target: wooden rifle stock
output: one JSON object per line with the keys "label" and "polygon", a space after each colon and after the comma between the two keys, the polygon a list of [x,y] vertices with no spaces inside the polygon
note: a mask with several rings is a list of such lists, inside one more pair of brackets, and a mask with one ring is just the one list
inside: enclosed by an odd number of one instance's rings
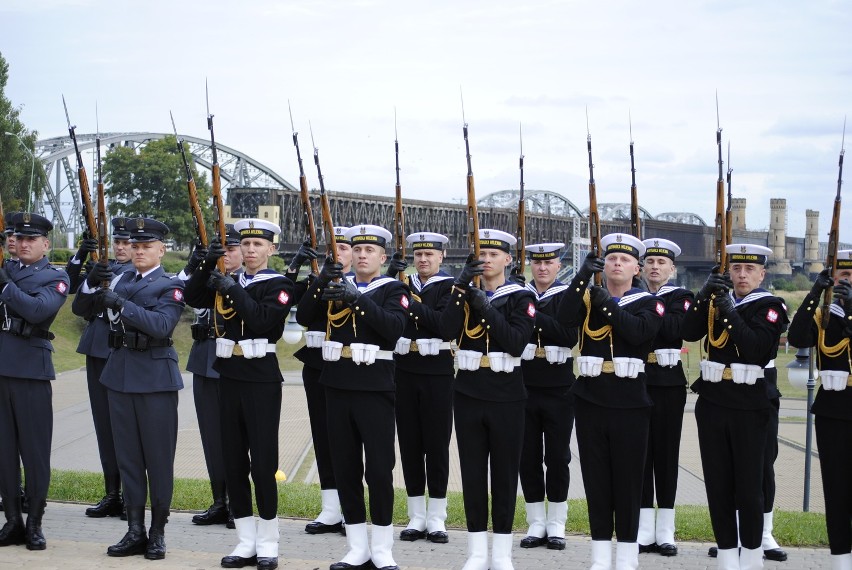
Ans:
{"label": "wooden rifle stock", "polygon": [[[323,228],[325,239],[327,246],[327,256],[331,256],[334,263],[339,263],[336,238],[335,239],[334,225],[332,217],[328,197],[324,185],[324,180],[322,175],[318,153],[318,149],[314,143],[314,161],[316,166],[320,188],[320,193],[321,213],[323,224]],[[313,144],[312,128],[311,130],[311,136]]]}
{"label": "wooden rifle stock", "polygon": [[[405,249],[405,238],[404,213],[402,201],[402,193],[400,181],[399,154],[399,150],[398,139],[395,138],[395,163],[396,173],[395,196],[395,242],[396,250],[400,255],[404,261],[406,254]],[[398,274],[398,279],[404,282],[406,279],[405,271]]]}
{"label": "wooden rifle stock", "polygon": [[[107,225],[107,219],[105,203],[105,192],[102,174],[102,169],[100,147],[100,137],[96,137],[96,148],[98,173],[97,194],[98,209],[97,216],[98,242],[98,249],[97,253],[101,263],[108,266]],[[109,280],[105,280],[100,284],[104,288],[108,288],[110,284]]]}
{"label": "wooden rifle stock", "polygon": [[718,273],[725,273],[727,266],[727,257],[725,249],[728,242],[727,217],[725,199],[725,181],[723,175],[723,166],[721,144],[721,136],[722,130],[720,127],[717,131],[718,163],[718,177],[716,191],[715,239],[715,262],[719,267]]}
{"label": "wooden rifle stock", "polygon": [[[312,249],[316,250],[317,246],[317,240],[315,224],[309,194],[307,181],[300,152],[298,141],[298,133],[295,129],[292,113],[289,101],[288,102],[288,108],[290,115],[293,142],[296,149],[298,163],[300,175],[300,200],[302,204],[305,217],[305,222],[308,235]],[[319,274],[319,268],[317,259],[312,259],[311,264],[312,272],[317,275]]]}
{"label": "wooden rifle stock", "polygon": [[[589,184],[589,220],[590,250],[595,256],[600,257],[601,253],[600,228],[600,223],[596,195],[596,186],[593,173],[593,165],[591,136],[587,128],[587,140],[588,162],[590,175]],[[602,283],[602,277],[601,273],[594,273],[594,284],[600,286]]]}
{"label": "wooden rifle stock", "polygon": [[[471,157],[469,149],[468,132],[468,125],[464,122],[463,133],[466,150],[466,157],[468,170],[467,177],[467,207],[468,229],[468,241],[470,249],[470,254],[474,260],[478,260],[480,255],[479,230],[479,225],[474,180],[471,162]],[[479,276],[474,276],[473,281],[474,286],[479,287],[480,283]]]}
{"label": "wooden rifle stock", "polygon": [[[210,113],[209,102],[209,91],[207,87],[207,83],[205,80],[205,93],[207,109],[207,122],[210,133],[212,158],[211,177],[211,190],[213,201],[214,225],[219,236],[219,240],[224,250],[227,242],[227,231],[224,216],[224,200],[222,195],[221,186],[220,166],[218,162],[217,151],[215,141],[213,121],[214,116]],[[222,274],[226,272],[224,257],[220,257],[217,261],[217,267]]]}
{"label": "wooden rifle stock", "polygon": [[[77,162],[78,180],[80,187],[83,218],[86,228],[83,237],[98,239],[98,233],[97,222],[93,207],[89,183],[82,157],[78,144],[75,131],[76,127],[71,125],[66,103],[63,94],[62,98],[66,116],[70,138],[71,138],[74,145]],[[99,257],[97,252],[92,252],[91,259],[97,263]]]}
{"label": "wooden rifle stock", "polygon": [[[833,208],[832,221],[828,243],[825,267],[828,271],[831,278],[836,268],[837,255],[839,247],[839,230],[841,207],[841,194],[843,162],[845,151],[845,119],[844,124],[843,140],[839,156],[838,167],[839,172],[838,177],[836,195]],[[822,324],[823,330],[827,327],[833,292],[833,285],[825,290],[823,298],[822,317]]]}
{"label": "wooden rifle stock", "polygon": [[190,208],[192,213],[198,241],[201,246],[206,248],[209,244],[207,233],[200,204],[196,185],[193,174],[188,161],[183,143],[179,138],[175,125],[173,116],[171,116],[177,148],[182,158],[186,177]]}

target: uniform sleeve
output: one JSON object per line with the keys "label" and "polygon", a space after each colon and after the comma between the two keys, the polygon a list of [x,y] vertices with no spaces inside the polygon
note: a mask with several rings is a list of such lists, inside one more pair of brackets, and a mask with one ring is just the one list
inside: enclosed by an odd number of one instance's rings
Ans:
{"label": "uniform sleeve", "polygon": [[185,282],[184,288],[185,302],[190,306],[196,308],[213,308],[215,301],[215,291],[208,287],[210,272],[200,268],[193,272]]}
{"label": "uniform sleeve", "polygon": [[[577,343],[579,332],[577,326],[566,326],[557,319],[552,316],[541,311],[536,312],[535,326],[544,336],[559,341],[559,346],[572,347]],[[567,293],[567,290],[551,302],[559,303],[556,314],[558,314]]]}
{"label": "uniform sleeve", "polygon": [[788,331],[788,340],[791,345],[797,348],[808,348],[816,345],[818,332],[817,328],[817,324],[814,320],[814,313],[819,304],[820,299],[816,296],[808,294],[794,315]]}
{"label": "uniform sleeve", "polygon": [[570,326],[576,326],[582,323],[585,318],[586,312],[583,302],[583,296],[590,283],[576,275],[569,285],[567,290],[563,294],[564,296],[560,303],[559,311],[557,313],[557,320]]}
{"label": "uniform sleeve", "polygon": [[[780,335],[786,330],[788,319],[786,312],[780,303],[768,303],[762,307],[746,322],[736,310],[722,318],[727,324],[726,328],[731,338],[738,347],[750,347],[746,354],[739,355],[747,361],[750,354],[760,357],[770,351],[774,345],[777,345]],[[762,362],[753,362],[758,365]]]}
{"label": "uniform sleeve", "polygon": [[[442,313],[449,303],[451,287],[444,286],[435,306],[431,307],[412,298],[409,309],[410,315],[415,318],[417,326],[440,335],[442,330]],[[451,336],[441,337],[447,339],[453,338]],[[436,286],[443,286],[443,283]],[[451,283],[451,280],[446,280]]]}
{"label": "uniform sleeve", "polygon": [[299,324],[305,327],[309,327],[321,317],[327,313],[329,302],[321,300],[322,294],[322,288],[318,286],[316,280],[312,280],[298,302],[298,310],[296,315],[296,319]]}
{"label": "uniform sleeve", "polygon": [[440,323],[440,334],[442,338],[453,339],[459,340],[464,324],[464,312],[466,292],[463,289],[453,286],[450,290],[448,297],[448,302],[441,314]]}
{"label": "uniform sleeve", "polygon": [[522,353],[532,334],[536,319],[535,301],[531,293],[513,293],[512,306],[511,312],[506,316],[499,310],[489,305],[485,311],[485,317],[488,334],[496,340],[509,354],[518,355]]}
{"label": "uniform sleeve", "polygon": [[684,341],[690,342],[700,340],[707,335],[708,311],[709,303],[701,299],[697,299],[686,313],[681,326],[681,332]]}
{"label": "uniform sleeve", "polygon": [[395,342],[404,332],[410,300],[408,289],[400,281],[395,284],[389,284],[384,286],[383,296],[378,296],[381,300],[381,304],[377,304],[372,295],[360,295],[351,309],[358,319],[363,318],[377,332],[384,338]]}
{"label": "uniform sleeve", "polygon": [[78,290],[81,284],[85,279],[86,275],[81,275],[82,263],[76,259],[76,253],[75,256],[70,259],[66,265],[65,270],[69,278],[69,288],[71,293],[76,293]]}
{"label": "uniform sleeve", "polygon": [[66,300],[70,288],[68,275],[63,271],[57,271],[47,268],[41,271],[50,271],[56,274],[48,282],[38,286],[34,291],[24,292],[14,282],[10,282],[5,286],[0,294],[0,300],[6,304],[23,319],[32,324],[37,324],[49,320],[55,316]]}
{"label": "uniform sleeve", "polygon": [[253,299],[246,290],[238,285],[228,290],[226,297],[230,299],[237,313],[243,321],[251,323],[252,329],[262,331],[269,330],[285,320],[292,304],[294,284],[287,278],[282,276],[268,281],[260,286],[266,286],[266,292],[260,300]]}
{"label": "uniform sleeve", "polygon": [[646,297],[636,302],[641,303],[639,310],[633,313],[619,306],[615,299],[610,299],[599,309],[607,320],[622,338],[626,339],[630,344],[639,345],[652,342],[657,334],[662,323],[665,312],[664,304],[659,299],[652,297]]}
{"label": "uniform sleeve", "polygon": [[176,279],[169,279],[169,286],[164,286],[158,297],[158,301],[155,307],[151,309],[147,309],[129,300],[125,301],[124,305],[121,311],[121,321],[153,338],[162,339],[169,337],[174,330],[179,320],[185,306],[183,293],[184,289],[181,281]]}
{"label": "uniform sleeve", "polygon": [[670,294],[670,302],[666,304],[665,315],[658,333],[658,337],[667,340],[679,340],[683,338],[682,333],[684,320],[687,313],[694,303],[694,296],[691,291],[685,289],[681,289]]}

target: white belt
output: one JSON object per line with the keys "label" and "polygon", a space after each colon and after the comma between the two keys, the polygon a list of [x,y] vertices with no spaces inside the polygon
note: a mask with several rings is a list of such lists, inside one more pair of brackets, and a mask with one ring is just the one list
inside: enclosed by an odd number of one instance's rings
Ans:
{"label": "white belt", "polygon": [[[451,342],[441,342],[438,347],[438,350],[451,350]],[[411,349],[410,347],[411,352],[415,352],[419,351],[416,340],[412,340]]]}

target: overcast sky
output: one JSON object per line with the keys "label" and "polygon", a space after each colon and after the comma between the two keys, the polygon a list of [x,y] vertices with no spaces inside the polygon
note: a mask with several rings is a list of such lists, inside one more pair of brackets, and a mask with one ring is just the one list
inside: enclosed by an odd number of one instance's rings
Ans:
{"label": "overcast sky", "polygon": [[[628,117],[631,113],[640,204],[652,213],[690,211],[712,221],[717,174],[715,93],[718,89],[724,145],[730,141],[734,196],[748,198],[748,229],[768,228],[770,198],[787,198],[789,235],[804,236],[805,208],[821,211],[820,240],[826,240],[835,193],[844,116],[852,110],[852,11],[847,0],[656,1],[434,0],[423,2],[376,0],[182,0],[133,2],[97,0],[4,0],[0,6],[0,50],[11,67],[6,96],[22,108],[22,119],[43,138],[67,133],[60,95],[64,92],[79,133],[94,132],[96,99],[102,132],[171,130],[168,112],[173,110],[180,133],[206,138],[204,83],[208,77],[218,142],[248,154],[297,185],[298,173],[286,104],[292,104],[304,157],[310,157],[309,119],[319,148],[326,186],[331,192],[394,193],[394,112],[397,108],[402,187],[405,197],[451,201],[465,197],[466,173],[459,87],[463,88],[477,195],[518,187],[518,126],[523,124],[526,188],[558,191],[582,209],[587,207],[586,107],[589,115],[599,202],[630,201]],[[852,227],[852,199],[849,195],[841,226]],[[318,186],[312,161],[307,160],[309,186]]]}

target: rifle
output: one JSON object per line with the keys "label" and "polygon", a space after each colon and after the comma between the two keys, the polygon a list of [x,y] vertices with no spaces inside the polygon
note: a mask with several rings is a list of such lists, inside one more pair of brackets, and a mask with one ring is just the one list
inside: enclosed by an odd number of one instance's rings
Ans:
{"label": "rifle", "polygon": [[190,206],[192,213],[197,237],[199,244],[203,247],[207,247],[209,242],[199,200],[195,181],[188,161],[186,155],[183,143],[178,136],[172,113],[170,110],[170,115],[176,140],[176,144],[182,158],[187,179],[187,186],[189,197]]}
{"label": "rifle", "polygon": [[727,159],[728,163],[728,168],[726,176],[727,188],[727,206],[725,218],[726,236],[726,243],[729,244],[733,242],[732,233],[733,228],[732,211],[732,169],[730,165],[730,141],[728,141]]}
{"label": "rifle", "polygon": [[[839,229],[841,206],[841,192],[842,180],[843,160],[845,152],[845,132],[846,120],[844,117],[844,123],[841,150],[839,156],[838,169],[839,169],[836,194],[833,210],[832,221],[829,237],[825,267],[828,271],[830,276],[833,276],[836,262],[839,245]],[[832,301],[833,286],[824,291],[822,314],[822,328],[825,329],[828,324],[828,319],[830,312],[829,308]]]}
{"label": "rifle", "polygon": [[314,152],[314,160],[317,170],[320,188],[320,197],[323,225],[323,230],[327,247],[327,255],[331,256],[334,263],[338,263],[337,245],[334,231],[334,227],[328,197],[325,188],[318,155],[318,149],[314,141],[311,125],[309,121],[309,126]]}
{"label": "rifle", "polygon": [[719,268],[718,273],[725,273],[727,264],[727,256],[725,250],[728,238],[725,207],[725,180],[723,176],[722,145],[721,139],[722,131],[719,120],[718,93],[716,97],[717,119],[717,125],[716,138],[718,153],[718,176],[716,194],[715,240],[715,261]]}
{"label": "rifle", "polygon": [[[108,267],[107,222],[105,200],[105,193],[102,173],[102,169],[98,113],[96,103],[96,128],[97,132],[96,139],[97,173],[97,199],[98,203],[97,224],[97,233],[98,245],[97,254],[100,263]],[[108,288],[110,284],[109,280],[104,280],[101,284],[103,288]]]}
{"label": "rifle", "polygon": [[[86,228],[83,233],[83,238],[98,238],[97,222],[95,217],[87,175],[76,137],[75,131],[76,127],[71,125],[66,103],[63,94],[62,99],[66,117],[70,137],[74,145],[78,169],[78,177],[81,194],[83,213],[83,217]],[[97,262],[99,258],[97,252],[92,252],[90,257],[93,261]]]}
{"label": "rifle", "polygon": [[632,136],[632,118],[629,114],[630,143],[629,147],[631,168],[631,211],[630,215],[631,231],[632,235],[641,241],[641,230],[639,213],[638,196],[636,181],[636,173],[634,159],[634,144]]}
{"label": "rifle", "polygon": [[[399,154],[399,150],[396,119],[396,108],[395,111],[395,160],[396,174],[395,197],[395,240],[396,250],[405,261],[405,243],[404,212],[402,202],[402,194],[400,182]],[[406,278],[404,271],[398,274],[399,280],[404,282]]]}
{"label": "rifle", "polygon": [[[590,200],[589,214],[590,252],[599,257],[601,252],[600,231],[600,224],[596,196],[596,187],[594,179],[593,170],[592,145],[588,119],[588,111],[586,108],[587,126],[587,145],[590,177],[589,182],[589,202]],[[602,277],[600,273],[595,273],[594,278],[595,285],[600,286],[602,282]]]}
{"label": "rifle", "polygon": [[519,126],[520,154],[519,162],[520,176],[519,198],[518,207],[518,219],[516,235],[517,240],[516,245],[516,270],[520,275],[524,275],[525,265],[525,197],[524,174],[524,158],[522,140],[522,132],[520,124]]}
{"label": "rifle", "polygon": [[[226,235],[227,233],[225,221],[223,216],[224,204],[221,188],[220,167],[218,162],[213,123],[213,116],[210,112],[209,103],[209,92],[206,80],[205,82],[205,94],[207,110],[207,123],[210,133],[212,157],[212,174],[211,179],[213,203],[214,225],[218,232],[221,245],[224,249],[226,245]],[[224,257],[220,257],[217,261],[217,267],[222,274],[226,273]],[[190,190],[190,196],[192,196],[192,190]],[[181,144],[181,149],[183,152],[183,147]],[[203,227],[203,220],[201,224]]]}
{"label": "rifle", "polygon": [[[480,252],[479,237],[479,223],[477,209],[474,180],[471,163],[471,157],[469,149],[468,130],[468,124],[465,119],[463,101],[462,97],[463,133],[466,149],[467,171],[467,207],[468,229],[468,241],[470,249],[470,254],[474,260],[479,259]],[[480,281],[479,276],[474,276],[473,283],[475,287],[479,287]]]}
{"label": "rifle", "polygon": [[[316,250],[317,244],[316,230],[308,190],[308,186],[298,143],[298,133],[295,129],[292,113],[289,100],[288,101],[288,109],[290,113],[291,126],[293,142],[296,149],[300,175],[300,198],[304,212],[306,226],[310,242],[312,248]],[[319,269],[317,259],[311,260],[312,273],[319,275]]]}

